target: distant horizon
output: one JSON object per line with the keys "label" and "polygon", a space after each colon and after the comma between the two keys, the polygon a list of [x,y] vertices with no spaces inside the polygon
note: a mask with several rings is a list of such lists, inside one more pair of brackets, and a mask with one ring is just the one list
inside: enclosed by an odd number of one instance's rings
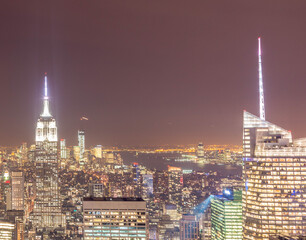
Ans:
{"label": "distant horizon", "polygon": [[[191,144],[181,145],[183,144],[175,145],[140,145],[136,146],[120,145],[105,145],[98,144],[94,145],[86,146],[86,150],[87,149],[93,148],[100,145],[105,149],[110,148],[118,148],[139,149],[143,148],[144,149],[155,149],[166,148],[164,149],[178,148],[182,147],[183,148],[196,148],[198,144]],[[225,147],[223,148],[230,147],[234,148],[241,147],[242,149],[242,145],[230,144],[204,144],[204,148],[216,146],[214,147]],[[0,145],[0,148],[17,148],[21,146],[23,144],[22,143],[19,145],[10,145],[4,146],[6,145]],[[77,146],[79,145],[67,145],[65,146],[69,148],[72,147]],[[31,144],[28,144],[28,142],[24,142],[27,143],[27,147],[30,147],[31,145],[35,145],[35,143]]]}

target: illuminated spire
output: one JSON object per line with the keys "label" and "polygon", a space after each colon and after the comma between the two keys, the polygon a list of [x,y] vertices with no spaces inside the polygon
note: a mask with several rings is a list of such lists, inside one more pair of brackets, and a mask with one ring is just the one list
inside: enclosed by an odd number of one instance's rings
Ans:
{"label": "illuminated spire", "polygon": [[50,112],[49,105],[48,89],[47,84],[47,73],[45,73],[44,84],[44,93],[43,110],[43,114],[42,112],[41,117],[50,117],[52,116]]}
{"label": "illuminated spire", "polygon": [[45,94],[44,97],[47,98],[48,98],[48,94],[47,81],[47,73],[45,73],[45,84],[44,88],[45,92],[44,90]]}
{"label": "illuminated spire", "polygon": [[263,83],[262,74],[262,70],[261,53],[261,39],[259,36],[258,41],[258,56],[259,66],[258,70],[259,74],[259,91],[260,109],[260,118],[263,120],[265,120],[265,114],[264,97]]}

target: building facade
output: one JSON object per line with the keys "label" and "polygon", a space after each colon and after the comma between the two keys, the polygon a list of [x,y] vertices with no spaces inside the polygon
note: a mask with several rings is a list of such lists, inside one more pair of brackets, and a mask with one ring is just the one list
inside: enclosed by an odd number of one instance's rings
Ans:
{"label": "building facade", "polygon": [[92,183],[90,184],[89,185],[89,196],[92,197],[104,197],[104,187],[102,183]]}
{"label": "building facade", "polygon": [[80,152],[79,151],[80,158],[79,156],[80,160],[80,164],[83,165],[85,164],[85,153],[84,155],[85,151],[85,131],[83,130],[78,130],[78,144]]}
{"label": "building facade", "polygon": [[66,143],[66,139],[61,139],[60,142],[60,155],[61,159],[67,159],[67,150]]}
{"label": "building facade", "polygon": [[131,239],[138,240],[143,240],[148,239],[148,229],[146,209],[146,202],[141,199],[135,198],[83,198],[83,212],[84,220],[83,224],[84,232],[84,240],[99,239],[104,240],[108,239],[117,240]]}
{"label": "building facade", "polygon": [[0,239],[6,240],[10,240],[13,239],[13,235],[14,229],[15,228],[14,223],[3,221],[1,219],[0,224]]}
{"label": "building facade", "polygon": [[293,141],[291,132],[266,121],[245,111],[244,116],[243,143],[243,176],[245,184],[243,192],[243,238],[247,240],[268,240],[270,236],[284,234],[292,236],[306,235],[306,139],[300,139]]}
{"label": "building facade", "polygon": [[22,171],[14,171],[11,173],[12,189],[12,195],[11,193],[12,199],[12,209],[15,210],[24,210],[24,175]]}
{"label": "building facade", "polygon": [[182,217],[182,219],[180,221],[180,240],[195,240],[199,239],[200,235],[199,228],[199,220],[198,222],[195,215],[188,214],[184,214]]}
{"label": "building facade", "polygon": [[233,239],[242,240],[242,191],[237,191],[233,192],[227,188],[221,196],[216,196],[212,199],[211,204],[211,239],[214,240],[235,240]]}
{"label": "building facade", "polygon": [[177,167],[168,166],[168,186],[169,198],[169,202],[176,205],[178,209],[180,209],[182,204],[182,198],[183,180],[183,176],[182,169]]}
{"label": "building facade", "polygon": [[201,141],[198,145],[197,152],[197,161],[201,163],[203,163],[205,161],[205,157],[204,146],[202,142]]}

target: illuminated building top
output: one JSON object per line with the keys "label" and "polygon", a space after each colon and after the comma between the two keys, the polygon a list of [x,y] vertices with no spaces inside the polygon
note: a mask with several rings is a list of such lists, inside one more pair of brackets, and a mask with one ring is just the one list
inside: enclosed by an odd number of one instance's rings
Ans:
{"label": "illuminated building top", "polygon": [[294,236],[306,234],[304,226],[305,222],[303,218],[306,214],[305,203],[306,205],[305,194],[306,174],[306,143],[305,139],[293,140],[291,132],[269,122],[265,121],[260,118],[245,111],[244,116],[243,145],[243,175],[245,186],[243,193],[244,231],[243,230],[244,239],[249,240],[253,239],[267,240],[273,235],[282,233]]}
{"label": "illuminated building top", "polygon": [[57,142],[57,131],[56,122],[54,118],[52,116],[50,112],[49,99],[48,92],[47,79],[47,75],[45,75],[44,82],[44,90],[43,107],[43,111],[40,116],[37,123],[36,134],[36,142],[41,141],[46,141]]}

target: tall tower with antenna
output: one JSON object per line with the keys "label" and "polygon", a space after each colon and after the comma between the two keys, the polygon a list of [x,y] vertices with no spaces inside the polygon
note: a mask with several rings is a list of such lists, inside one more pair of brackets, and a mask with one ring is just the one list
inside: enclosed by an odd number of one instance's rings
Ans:
{"label": "tall tower with antenna", "polygon": [[263,120],[265,120],[265,114],[264,97],[263,82],[262,73],[262,69],[261,52],[261,39],[259,36],[258,41],[258,58],[259,64],[258,68],[259,78],[259,92],[260,110],[260,118]]}
{"label": "tall tower with antenna", "polygon": [[52,231],[59,227],[64,227],[65,221],[61,211],[61,205],[59,184],[58,161],[58,144],[56,120],[52,116],[49,105],[49,99],[47,83],[47,76],[45,72],[44,85],[43,110],[38,119],[36,130],[36,147],[35,154],[36,176],[36,197],[34,205],[33,218],[33,225],[38,232],[45,232]]}

